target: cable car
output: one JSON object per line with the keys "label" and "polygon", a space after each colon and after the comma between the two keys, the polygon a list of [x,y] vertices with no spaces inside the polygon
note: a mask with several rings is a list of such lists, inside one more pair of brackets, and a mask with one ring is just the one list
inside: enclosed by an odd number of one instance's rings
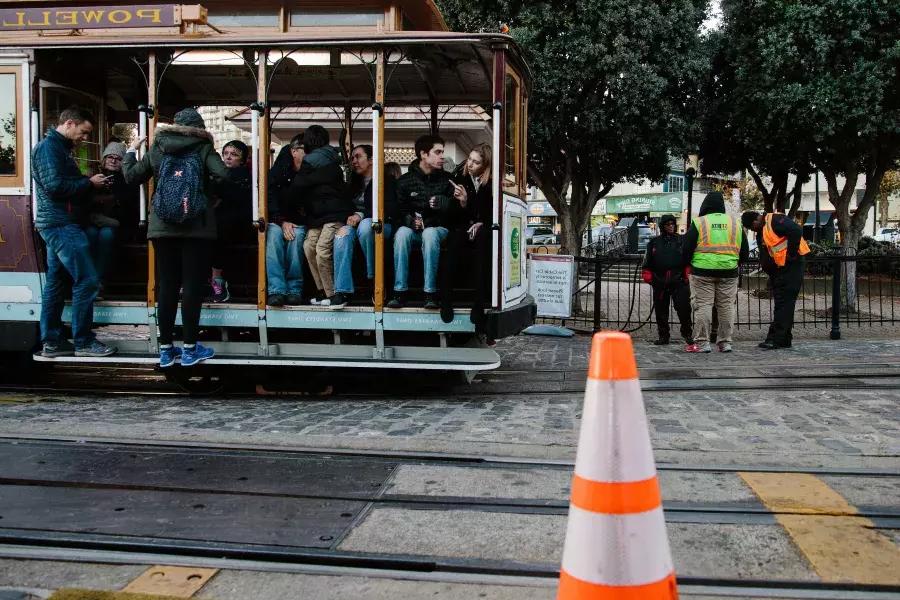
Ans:
{"label": "cable car", "polygon": [[[203,5],[144,4],[123,5],[95,0],[91,6],[49,0],[0,2],[0,352],[29,352],[39,345],[39,320],[46,262],[41,238],[34,230],[35,205],[29,153],[63,108],[76,103],[98,116],[92,141],[77,148],[74,156],[85,174],[98,163],[100,151],[110,139],[146,134],[152,140],[157,127],[185,106],[207,107],[207,128],[217,136],[217,151],[228,135],[243,135],[252,151],[252,213],[247,221],[248,240],[230,248],[232,299],[226,303],[205,303],[202,312],[203,343],[213,346],[217,356],[198,367],[166,370],[175,380],[247,367],[330,367],[452,370],[470,373],[499,366],[499,356],[477,335],[469,317],[471,284],[460,282],[454,321],[445,324],[437,312],[419,307],[386,308],[392,269],[390,245],[383,234],[385,161],[409,156],[412,133],[440,133],[448,115],[460,122],[449,130],[446,147],[461,160],[475,143],[488,142],[493,148],[490,262],[491,286],[485,329],[488,338],[499,339],[517,333],[535,321],[535,301],[527,294],[525,145],[530,73],[513,39],[501,33],[464,34],[450,32],[433,1],[330,2],[212,1]],[[351,143],[374,146],[376,269],[371,288],[363,277],[358,286],[372,301],[337,311],[313,305],[268,307],[265,261],[268,175],[274,152],[304,115],[328,115],[325,124]],[[135,203],[121,208],[126,215],[101,300],[94,304],[94,325],[120,351],[108,359],[33,357],[39,361],[152,366],[159,358],[154,248],[144,231],[153,190],[143,186]]]}

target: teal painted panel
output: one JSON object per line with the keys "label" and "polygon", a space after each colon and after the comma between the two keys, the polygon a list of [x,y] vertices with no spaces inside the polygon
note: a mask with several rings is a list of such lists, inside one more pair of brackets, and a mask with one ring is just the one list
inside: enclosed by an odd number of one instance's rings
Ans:
{"label": "teal painted panel", "polygon": [[[148,311],[146,306],[94,306],[94,324],[147,324],[148,320]],[[71,322],[71,306],[67,303],[63,312],[63,321],[67,322]]]}
{"label": "teal painted panel", "polygon": [[328,311],[313,309],[306,310],[302,309],[291,309],[287,310],[269,309],[266,314],[268,328],[326,329],[343,330],[375,330],[375,316],[373,312],[348,311],[344,310]]}
{"label": "teal painted panel", "polygon": [[470,322],[468,313],[456,315],[454,321],[450,323],[444,323],[437,312],[420,313],[416,312],[384,312],[384,329],[392,331],[415,331],[438,332],[474,332],[474,325]]}
{"label": "teal painted panel", "polygon": [[[259,320],[256,307],[238,309],[232,308],[222,308],[210,309],[204,308],[201,313],[201,317],[200,322],[201,326],[218,327],[230,327],[257,328]],[[181,310],[179,309],[176,318],[176,324],[180,325],[182,322]]]}
{"label": "teal painted panel", "polygon": [[33,303],[0,303],[0,321],[14,321],[37,322],[40,318],[41,305]]}

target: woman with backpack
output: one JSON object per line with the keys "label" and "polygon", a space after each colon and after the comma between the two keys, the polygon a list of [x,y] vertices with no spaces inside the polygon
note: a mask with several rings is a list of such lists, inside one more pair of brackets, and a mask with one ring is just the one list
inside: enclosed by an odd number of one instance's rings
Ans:
{"label": "woman with backpack", "polygon": [[[148,238],[152,240],[156,259],[160,361],[160,368],[170,367],[178,360],[186,367],[213,357],[214,350],[197,343],[202,303],[206,291],[212,251],[217,235],[215,210],[211,202],[212,180],[223,181],[228,178],[227,168],[214,149],[212,135],[207,132],[201,115],[194,108],[186,108],[176,113],[173,126],[161,125],[157,127],[153,145],[139,162],[135,152],[146,142],[144,138],[136,139],[123,160],[123,173],[128,183],[144,183],[154,176],[156,184],[149,216]],[[183,350],[173,344],[179,289],[182,289],[182,322],[184,334]]]}

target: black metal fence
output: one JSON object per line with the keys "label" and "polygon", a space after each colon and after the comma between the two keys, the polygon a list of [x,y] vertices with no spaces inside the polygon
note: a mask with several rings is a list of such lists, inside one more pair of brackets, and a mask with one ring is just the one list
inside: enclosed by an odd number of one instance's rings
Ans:
{"label": "black metal fence", "polygon": [[[823,256],[807,257],[804,283],[795,308],[795,327],[814,327],[830,330],[832,336],[839,336],[841,326],[872,327],[884,324],[900,324],[900,255],[882,256]],[[573,317],[566,319],[538,319],[542,322],[560,324],[579,330],[617,329],[628,332],[655,328],[652,287],[643,282],[641,276],[642,255],[601,256],[576,258],[576,283],[573,295]],[[758,261],[754,260],[742,265],[739,290],[735,303],[736,311],[735,326],[747,329],[766,329],[771,322],[774,304],[768,277],[761,269]],[[670,323],[677,324],[677,317],[670,308]]]}

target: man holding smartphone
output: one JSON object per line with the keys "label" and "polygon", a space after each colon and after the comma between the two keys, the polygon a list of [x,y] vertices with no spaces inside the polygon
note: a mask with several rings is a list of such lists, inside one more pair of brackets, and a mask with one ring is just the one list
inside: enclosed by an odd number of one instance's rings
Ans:
{"label": "man holding smartphone", "polygon": [[408,172],[397,181],[397,199],[401,216],[394,243],[394,259],[395,277],[393,298],[387,304],[387,308],[402,308],[407,303],[409,256],[412,245],[421,245],[423,254],[425,309],[436,310],[440,307],[437,291],[437,278],[441,246],[448,234],[447,224],[448,212],[452,210],[451,200],[465,201],[466,191],[463,187],[454,185],[451,174],[444,171],[444,140],[438,136],[426,135],[419,138],[415,144],[416,159],[410,164]]}

